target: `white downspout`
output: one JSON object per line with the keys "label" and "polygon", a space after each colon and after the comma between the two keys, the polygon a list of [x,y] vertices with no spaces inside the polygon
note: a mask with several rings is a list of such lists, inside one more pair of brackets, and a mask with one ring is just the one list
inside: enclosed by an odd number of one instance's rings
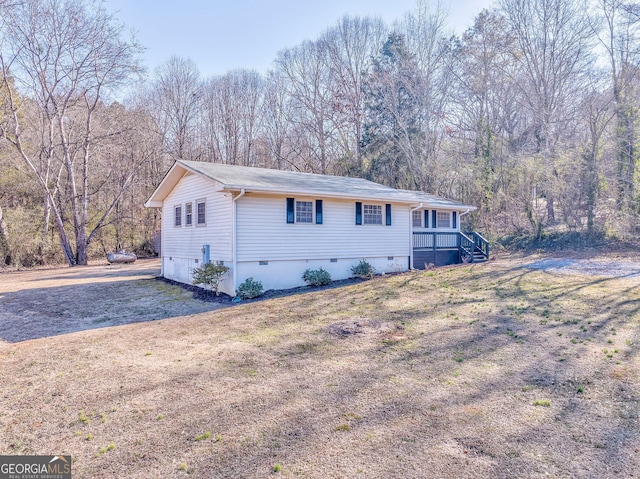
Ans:
{"label": "white downspout", "polygon": [[414,254],[413,253],[414,248],[413,247],[413,212],[420,209],[424,207],[423,203],[420,203],[417,207],[410,209],[410,219],[409,217],[410,223],[410,266],[409,264],[410,269],[413,269]]}
{"label": "white downspout", "polygon": [[459,215],[458,228],[460,232],[462,231],[461,224],[461,220],[462,216],[463,216],[467,214],[472,210],[468,209],[463,213],[462,213]]}
{"label": "white downspout", "polygon": [[233,198],[232,219],[232,278],[233,282],[234,294],[236,289],[237,283],[237,249],[236,245],[237,213],[237,208],[236,201],[240,198],[245,195],[245,190],[246,189],[242,188],[240,194]]}

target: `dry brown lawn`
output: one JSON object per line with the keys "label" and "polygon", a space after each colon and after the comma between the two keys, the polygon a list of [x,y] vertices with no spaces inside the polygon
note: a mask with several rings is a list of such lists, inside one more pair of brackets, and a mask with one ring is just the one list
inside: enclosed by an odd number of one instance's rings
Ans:
{"label": "dry brown lawn", "polygon": [[[527,258],[382,277],[345,287],[284,297],[186,316],[43,337],[21,342],[0,341],[0,454],[72,454],[75,478],[453,478],[640,478],[640,279],[559,273],[522,267]],[[146,287],[157,288],[150,278]]]}
{"label": "dry brown lawn", "polygon": [[7,272],[0,274],[0,341],[15,342],[85,330],[174,317],[217,309],[221,305],[194,300],[192,294],[180,288],[175,288],[155,279],[160,273],[160,261],[156,259],[139,260],[132,264],[109,264],[105,262],[97,262],[88,267],[58,268]]}

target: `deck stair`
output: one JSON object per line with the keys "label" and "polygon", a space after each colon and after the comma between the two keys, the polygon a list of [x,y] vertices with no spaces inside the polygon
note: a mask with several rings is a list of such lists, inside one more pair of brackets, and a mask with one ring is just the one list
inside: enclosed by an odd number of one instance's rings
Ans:
{"label": "deck stair", "polygon": [[413,232],[414,267],[420,268],[424,267],[460,263],[481,263],[489,260],[489,243],[479,232]]}
{"label": "deck stair", "polygon": [[460,233],[460,245],[459,243],[460,251],[461,261],[466,262],[477,263],[486,262],[489,258],[489,243],[479,232],[471,232],[469,233]]}

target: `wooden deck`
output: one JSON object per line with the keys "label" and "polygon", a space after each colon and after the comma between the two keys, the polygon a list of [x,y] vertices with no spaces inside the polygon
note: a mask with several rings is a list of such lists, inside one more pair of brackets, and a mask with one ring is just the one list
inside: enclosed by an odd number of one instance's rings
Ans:
{"label": "wooden deck", "polygon": [[474,232],[469,233],[455,232],[413,232],[413,269],[426,269],[433,266],[443,266],[465,262],[469,263],[486,261],[489,257],[489,243],[480,233]]}

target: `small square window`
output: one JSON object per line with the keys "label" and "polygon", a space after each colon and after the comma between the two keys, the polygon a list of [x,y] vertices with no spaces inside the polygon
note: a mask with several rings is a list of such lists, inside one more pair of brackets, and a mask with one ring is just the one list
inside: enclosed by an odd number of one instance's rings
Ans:
{"label": "small square window", "polygon": [[368,205],[363,205],[364,213],[363,217],[364,219],[363,224],[370,224],[374,225],[377,224],[382,225],[382,205]]}
{"label": "small square window", "polygon": [[182,207],[180,206],[175,206],[174,209],[174,226],[178,227],[182,225]]}
{"label": "small square window", "polygon": [[185,208],[185,226],[192,226],[193,222],[193,218],[192,203],[186,203]]}
{"label": "small square window", "polygon": [[422,227],[422,215],[423,217],[422,211],[418,210],[416,210],[412,212],[412,221],[413,227],[418,227],[418,228]]}
{"label": "small square window", "polygon": [[309,201],[296,201],[296,223],[313,223],[313,202]]}
{"label": "small square window", "polygon": [[450,228],[451,226],[451,216],[449,212],[437,212],[437,228]]}
{"label": "small square window", "polygon": [[205,200],[199,200],[196,202],[197,208],[197,225],[200,226],[206,225],[206,204]]}

